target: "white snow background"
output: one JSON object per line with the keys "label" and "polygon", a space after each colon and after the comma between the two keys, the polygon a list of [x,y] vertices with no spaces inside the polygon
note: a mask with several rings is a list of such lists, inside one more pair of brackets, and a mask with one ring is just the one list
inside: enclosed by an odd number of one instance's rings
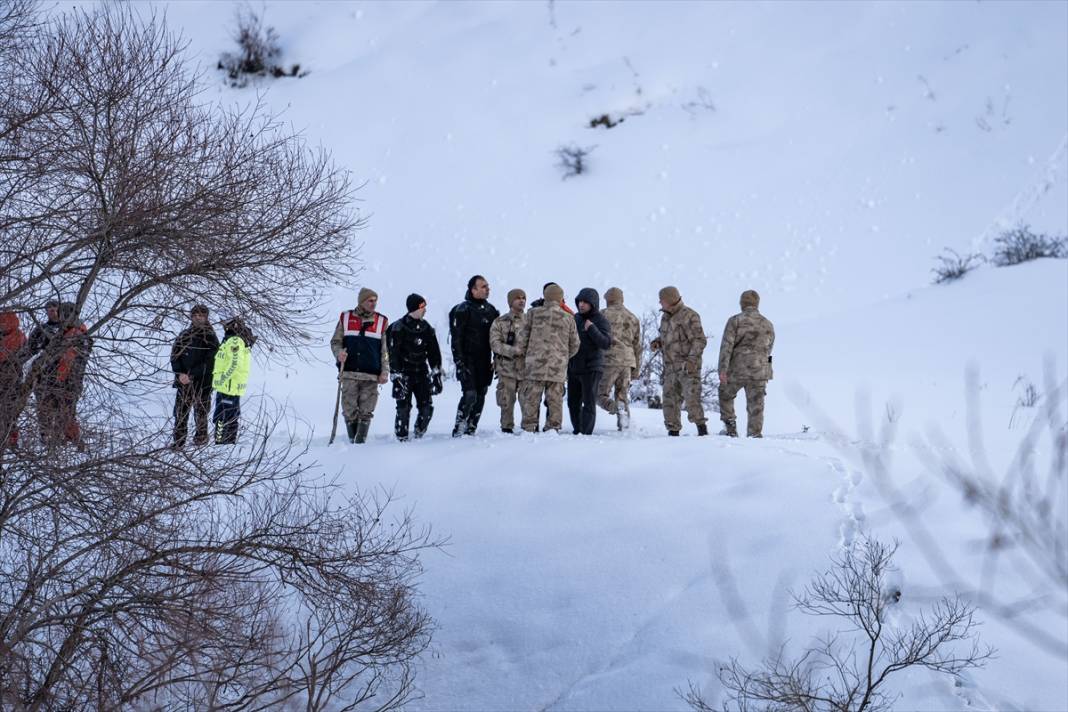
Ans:
{"label": "white snow background", "polygon": [[[349,487],[387,488],[449,544],[423,556],[422,602],[437,621],[432,645],[420,663],[416,710],[685,710],[674,690],[693,682],[716,702],[715,664],[735,656],[752,665],[784,639],[796,650],[829,625],[791,610],[784,590],[798,587],[860,532],[900,541],[903,619],[917,614],[940,582],[866,472],[816,413],[826,411],[855,447],[868,447],[862,418],[897,424],[893,470],[898,485],[924,505],[924,518],[955,563],[972,575],[982,562],[983,520],[916,457],[909,440],[937,428],[966,450],[965,371],[977,369],[984,439],[996,473],[1007,466],[1037,409],[1016,410],[1022,377],[1044,391],[1044,361],[1062,384],[1068,373],[1068,261],[1043,260],[1011,268],[982,267],[957,284],[930,286],[934,257],[944,248],[988,253],[997,231],[1021,221],[1058,236],[1068,231],[1068,2],[898,3],[528,2],[254,3],[281,37],[284,64],[299,63],[308,75],[229,89],[213,65],[232,46],[230,2],[158,4],[204,70],[208,100],[245,103],[257,97],[352,172],[370,226],[359,235],[365,267],[359,284],[338,285],[318,342],[290,363],[260,354],[247,411],[262,397],[287,402],[296,416],[290,437],[311,439],[311,455]],[[702,316],[711,340],[704,361],[715,362],[722,327],[743,289],[756,288],[778,333],[764,441],[685,437],[668,440],[658,411],[636,410],[633,430],[621,435],[602,412],[593,438],[500,435],[491,390],[477,438],[448,438],[458,392],[452,382],[439,398],[429,438],[401,445],[391,437],[393,404],[384,386],[368,445],[326,444],[336,386],[327,343],[334,321],[363,284],[379,291],[381,311],[399,319],[408,292],[423,294],[446,352],[447,314],[473,273],[486,274],[498,309],[508,288],[524,287],[531,299],[552,279],[572,298],[580,288],[620,286],[636,314],[655,307],[657,289],[672,283]],[[892,684],[901,710],[1068,710],[1066,659],[1042,650],[981,609],[983,640],[999,648],[998,658],[960,683],[924,672],[903,672]],[[594,147],[589,174],[562,181],[552,152],[565,142]],[[588,120],[605,112],[627,119],[614,129],[589,129]],[[746,614],[730,611],[720,583],[732,580]],[[1047,613],[1037,625],[1063,628],[1065,616]]]}

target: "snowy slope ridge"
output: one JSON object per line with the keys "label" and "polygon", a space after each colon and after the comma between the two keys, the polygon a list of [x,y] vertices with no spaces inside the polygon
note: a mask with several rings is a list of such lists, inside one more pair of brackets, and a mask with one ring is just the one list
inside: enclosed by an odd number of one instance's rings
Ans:
{"label": "snowy slope ridge", "polygon": [[[286,63],[297,62],[311,74],[237,91],[212,83],[206,96],[225,103],[250,101],[256,94],[354,173],[367,215],[361,282],[379,291],[382,311],[397,319],[409,291],[423,294],[445,350],[446,313],[473,272],[488,276],[498,308],[507,289],[523,286],[533,298],[548,279],[561,283],[571,299],[583,286],[621,286],[635,313],[655,308],[657,289],[676,283],[711,335],[706,364],[715,360],[722,326],[744,288],[756,288],[779,333],[764,441],[665,437],[659,412],[638,409],[632,430],[620,435],[602,414],[595,438],[499,434],[491,396],[477,438],[448,438],[457,392],[449,383],[426,440],[399,445],[391,436],[393,405],[384,389],[367,446],[326,445],[335,386],[326,339],[338,312],[353,305],[359,284],[337,286],[336,303],[324,310],[321,340],[294,362],[258,362],[249,400],[282,400],[299,418],[285,437],[311,440],[311,455],[349,487],[387,487],[451,543],[426,557],[421,592],[439,627],[418,677],[424,696],[412,710],[684,709],[674,690],[691,681],[716,701],[715,663],[736,655],[753,664],[782,640],[801,647],[824,627],[787,610],[784,590],[798,586],[861,533],[902,541],[903,619],[914,616],[940,582],[855,455],[870,444],[858,432],[857,393],[877,422],[893,418],[900,434],[891,451],[898,484],[918,500],[947,553],[971,576],[981,569],[982,523],[906,444],[936,426],[962,450],[966,441],[965,369],[978,369],[984,436],[995,472],[1005,466],[1036,410],[1016,407],[1022,382],[1043,386],[1043,364],[1050,359],[1059,382],[1068,379],[1068,263],[1049,259],[1001,270],[986,266],[951,286],[928,287],[934,255],[944,247],[981,250],[1001,226],[1025,220],[1042,232],[1068,233],[1065,138],[1068,134],[1068,3],[715,3],[711,2],[266,3],[263,7],[282,39]],[[999,658],[960,684],[924,673],[906,673],[894,683],[899,709],[1068,709],[1063,659],[1043,652],[982,611],[984,639],[999,648]],[[176,2],[162,6],[205,68],[228,48],[229,3]],[[562,181],[552,151],[565,142],[594,147],[590,174]],[[604,113],[627,119],[614,129],[590,129],[589,120]],[[826,412],[846,437],[835,438],[816,410]],[[1065,618],[1049,613],[1036,624],[1063,628]],[[734,587],[744,615],[723,594]]]}

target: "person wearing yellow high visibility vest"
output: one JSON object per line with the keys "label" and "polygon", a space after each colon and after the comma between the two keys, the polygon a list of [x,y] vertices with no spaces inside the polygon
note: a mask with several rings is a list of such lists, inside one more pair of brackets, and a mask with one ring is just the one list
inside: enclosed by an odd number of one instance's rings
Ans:
{"label": "person wearing yellow high visibility vest", "polygon": [[224,323],[224,339],[215,356],[212,385],[217,393],[213,418],[216,444],[236,444],[240,412],[240,399],[247,387],[251,364],[251,348],[255,341],[255,337],[240,317],[235,317]]}

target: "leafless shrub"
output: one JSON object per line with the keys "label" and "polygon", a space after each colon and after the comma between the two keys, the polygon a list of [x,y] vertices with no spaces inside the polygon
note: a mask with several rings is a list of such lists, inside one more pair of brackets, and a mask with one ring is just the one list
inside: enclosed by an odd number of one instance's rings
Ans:
{"label": "leafless shrub", "polygon": [[[414,599],[419,552],[432,542],[407,513],[391,514],[389,493],[348,494],[316,473],[301,448],[272,445],[279,414],[268,409],[245,418],[243,446],[177,452],[136,396],[159,385],[158,352],[166,352],[171,335],[162,326],[194,301],[208,303],[216,313],[243,315],[274,348],[289,349],[306,342],[324,286],[352,276],[357,267],[350,243],[360,223],[349,210],[352,193],[346,175],[256,109],[233,115],[199,102],[196,78],[185,73],[181,48],[156,19],[141,20],[129,6],[108,5],[55,17],[39,28],[28,18],[29,36],[11,52],[0,53],[0,269],[0,308],[35,318],[44,300],[62,294],[75,304],[68,323],[84,318],[95,343],[78,409],[86,447],[78,450],[25,437],[17,446],[0,437],[0,707],[7,709],[264,709],[298,701],[305,710],[397,707],[412,695],[412,662],[428,643],[430,620]],[[54,344],[27,367],[16,397],[0,403],[28,427],[39,404],[32,396],[44,362],[59,356]]]}
{"label": "leafless shrub", "polygon": [[[927,470],[925,476],[940,476],[961,495],[963,504],[985,532],[976,544],[983,556],[976,574],[965,573],[958,553],[950,551],[946,538],[932,530],[935,525],[897,483],[891,464],[898,421],[885,423],[878,435],[867,418],[862,418],[857,438],[842,433],[830,418],[808,405],[824,433],[846,455],[857,459],[944,587],[960,594],[1039,649],[1068,661],[1068,460],[1068,424],[1062,411],[1066,387],[1050,361],[1046,366],[1045,395],[1034,403],[1038,411],[1020,440],[1014,456],[1003,472],[995,472],[987,455],[981,418],[979,377],[974,369],[968,369],[965,386],[967,437],[966,457],[937,429],[913,443]],[[869,406],[863,398],[858,412],[869,413]],[[1039,461],[1045,452],[1049,462]]]}
{"label": "leafless shrub", "polygon": [[279,37],[274,28],[265,24],[262,12],[258,13],[249,6],[239,6],[235,14],[233,37],[239,48],[237,53],[224,53],[220,59],[217,68],[226,72],[231,85],[238,88],[246,86],[251,78],[270,76],[277,78],[287,76],[302,76],[299,64],[294,64],[288,69],[282,67],[276,61],[280,55]]}
{"label": "leafless shrub", "polygon": [[931,270],[935,274],[934,284],[942,284],[958,280],[979,266],[986,259],[977,254],[970,254],[963,256],[950,248],[946,248],[943,255],[937,257],[939,264]]}
{"label": "leafless shrub", "polygon": [[589,171],[587,158],[597,146],[580,147],[574,144],[570,144],[556,148],[555,154],[558,159],[557,167],[561,170],[564,181],[571,177],[581,175]]}
{"label": "leafless shrub", "polygon": [[[834,559],[834,567],[818,576],[793,599],[797,608],[808,615],[828,617],[842,622],[796,658],[789,658],[784,646],[755,669],[746,668],[734,658],[717,672],[726,694],[723,710],[783,712],[806,710],[813,712],[875,712],[891,709],[895,697],[886,691],[886,681],[901,671],[916,667],[954,676],[983,664],[995,651],[980,644],[975,630],[974,607],[959,597],[944,597],[913,617],[911,625],[892,625],[895,610],[906,597],[887,576],[893,571],[892,558],[897,548],[866,538]],[[704,712],[715,709],[692,683],[686,693],[679,693],[693,709]],[[958,652],[956,643],[966,643],[966,647]]]}
{"label": "leafless shrub", "polygon": [[992,261],[998,266],[1011,266],[1042,258],[1068,258],[1068,237],[1055,237],[1044,234],[1036,234],[1025,224],[1002,232],[994,241],[995,245]]}

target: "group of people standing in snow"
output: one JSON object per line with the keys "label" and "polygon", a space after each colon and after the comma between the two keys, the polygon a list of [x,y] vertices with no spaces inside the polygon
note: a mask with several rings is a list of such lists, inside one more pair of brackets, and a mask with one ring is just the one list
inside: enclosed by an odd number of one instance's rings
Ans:
{"label": "group of people standing in snow", "polygon": [[50,300],[45,306],[45,319],[32,329],[28,337],[23,331],[17,314],[10,311],[0,312],[0,436],[7,438],[7,445],[14,446],[19,443],[18,419],[20,396],[24,383],[23,371],[27,363],[36,358],[32,388],[35,399],[40,441],[45,444],[67,443],[82,446],[81,430],[77,417],[77,405],[83,391],[85,369],[93,343],[83,322],[75,317],[75,304]]}
{"label": "group of people standing in snow", "polygon": [[[488,300],[491,285],[479,274],[469,280],[464,300],[449,311],[450,346],[461,392],[452,434],[455,438],[476,433],[489,387],[496,376],[501,431],[515,432],[515,404],[519,402],[523,431],[561,431],[565,390],[573,434],[593,434],[598,406],[616,417],[618,430],[629,428],[629,383],[639,378],[644,350],[640,320],[624,306],[623,291],[614,287],[605,292],[606,307],[602,310],[597,290],[586,287],[577,294],[574,312],[567,304],[562,287],[552,282],[544,285],[541,297],[529,304],[522,288],[507,292],[508,312],[502,315]],[[427,301],[417,293],[407,296],[405,316],[392,324],[377,310],[378,294],[366,287],[359,291],[356,308],[341,313],[330,344],[338,367],[341,404],[349,442],[365,443],[378,399],[378,387],[392,381],[392,396],[396,401],[395,435],[401,440],[408,440],[413,397],[417,413],[412,435],[417,439],[427,431],[433,412],[433,397],[443,389],[442,356],[435,330],[425,320]],[[724,435],[738,437],[734,399],[744,389],[748,414],[747,435],[762,438],[764,400],[767,381],[772,378],[773,325],[759,313],[759,295],[750,289],[740,296],[741,311],[727,321],[719,356],[719,396]],[[680,436],[682,408],[701,436],[709,434],[702,401],[702,359],[707,342],[698,313],[684,304],[676,287],[666,287],[658,293],[662,314],[659,333],[649,346],[663,357],[663,414],[669,436]]]}

